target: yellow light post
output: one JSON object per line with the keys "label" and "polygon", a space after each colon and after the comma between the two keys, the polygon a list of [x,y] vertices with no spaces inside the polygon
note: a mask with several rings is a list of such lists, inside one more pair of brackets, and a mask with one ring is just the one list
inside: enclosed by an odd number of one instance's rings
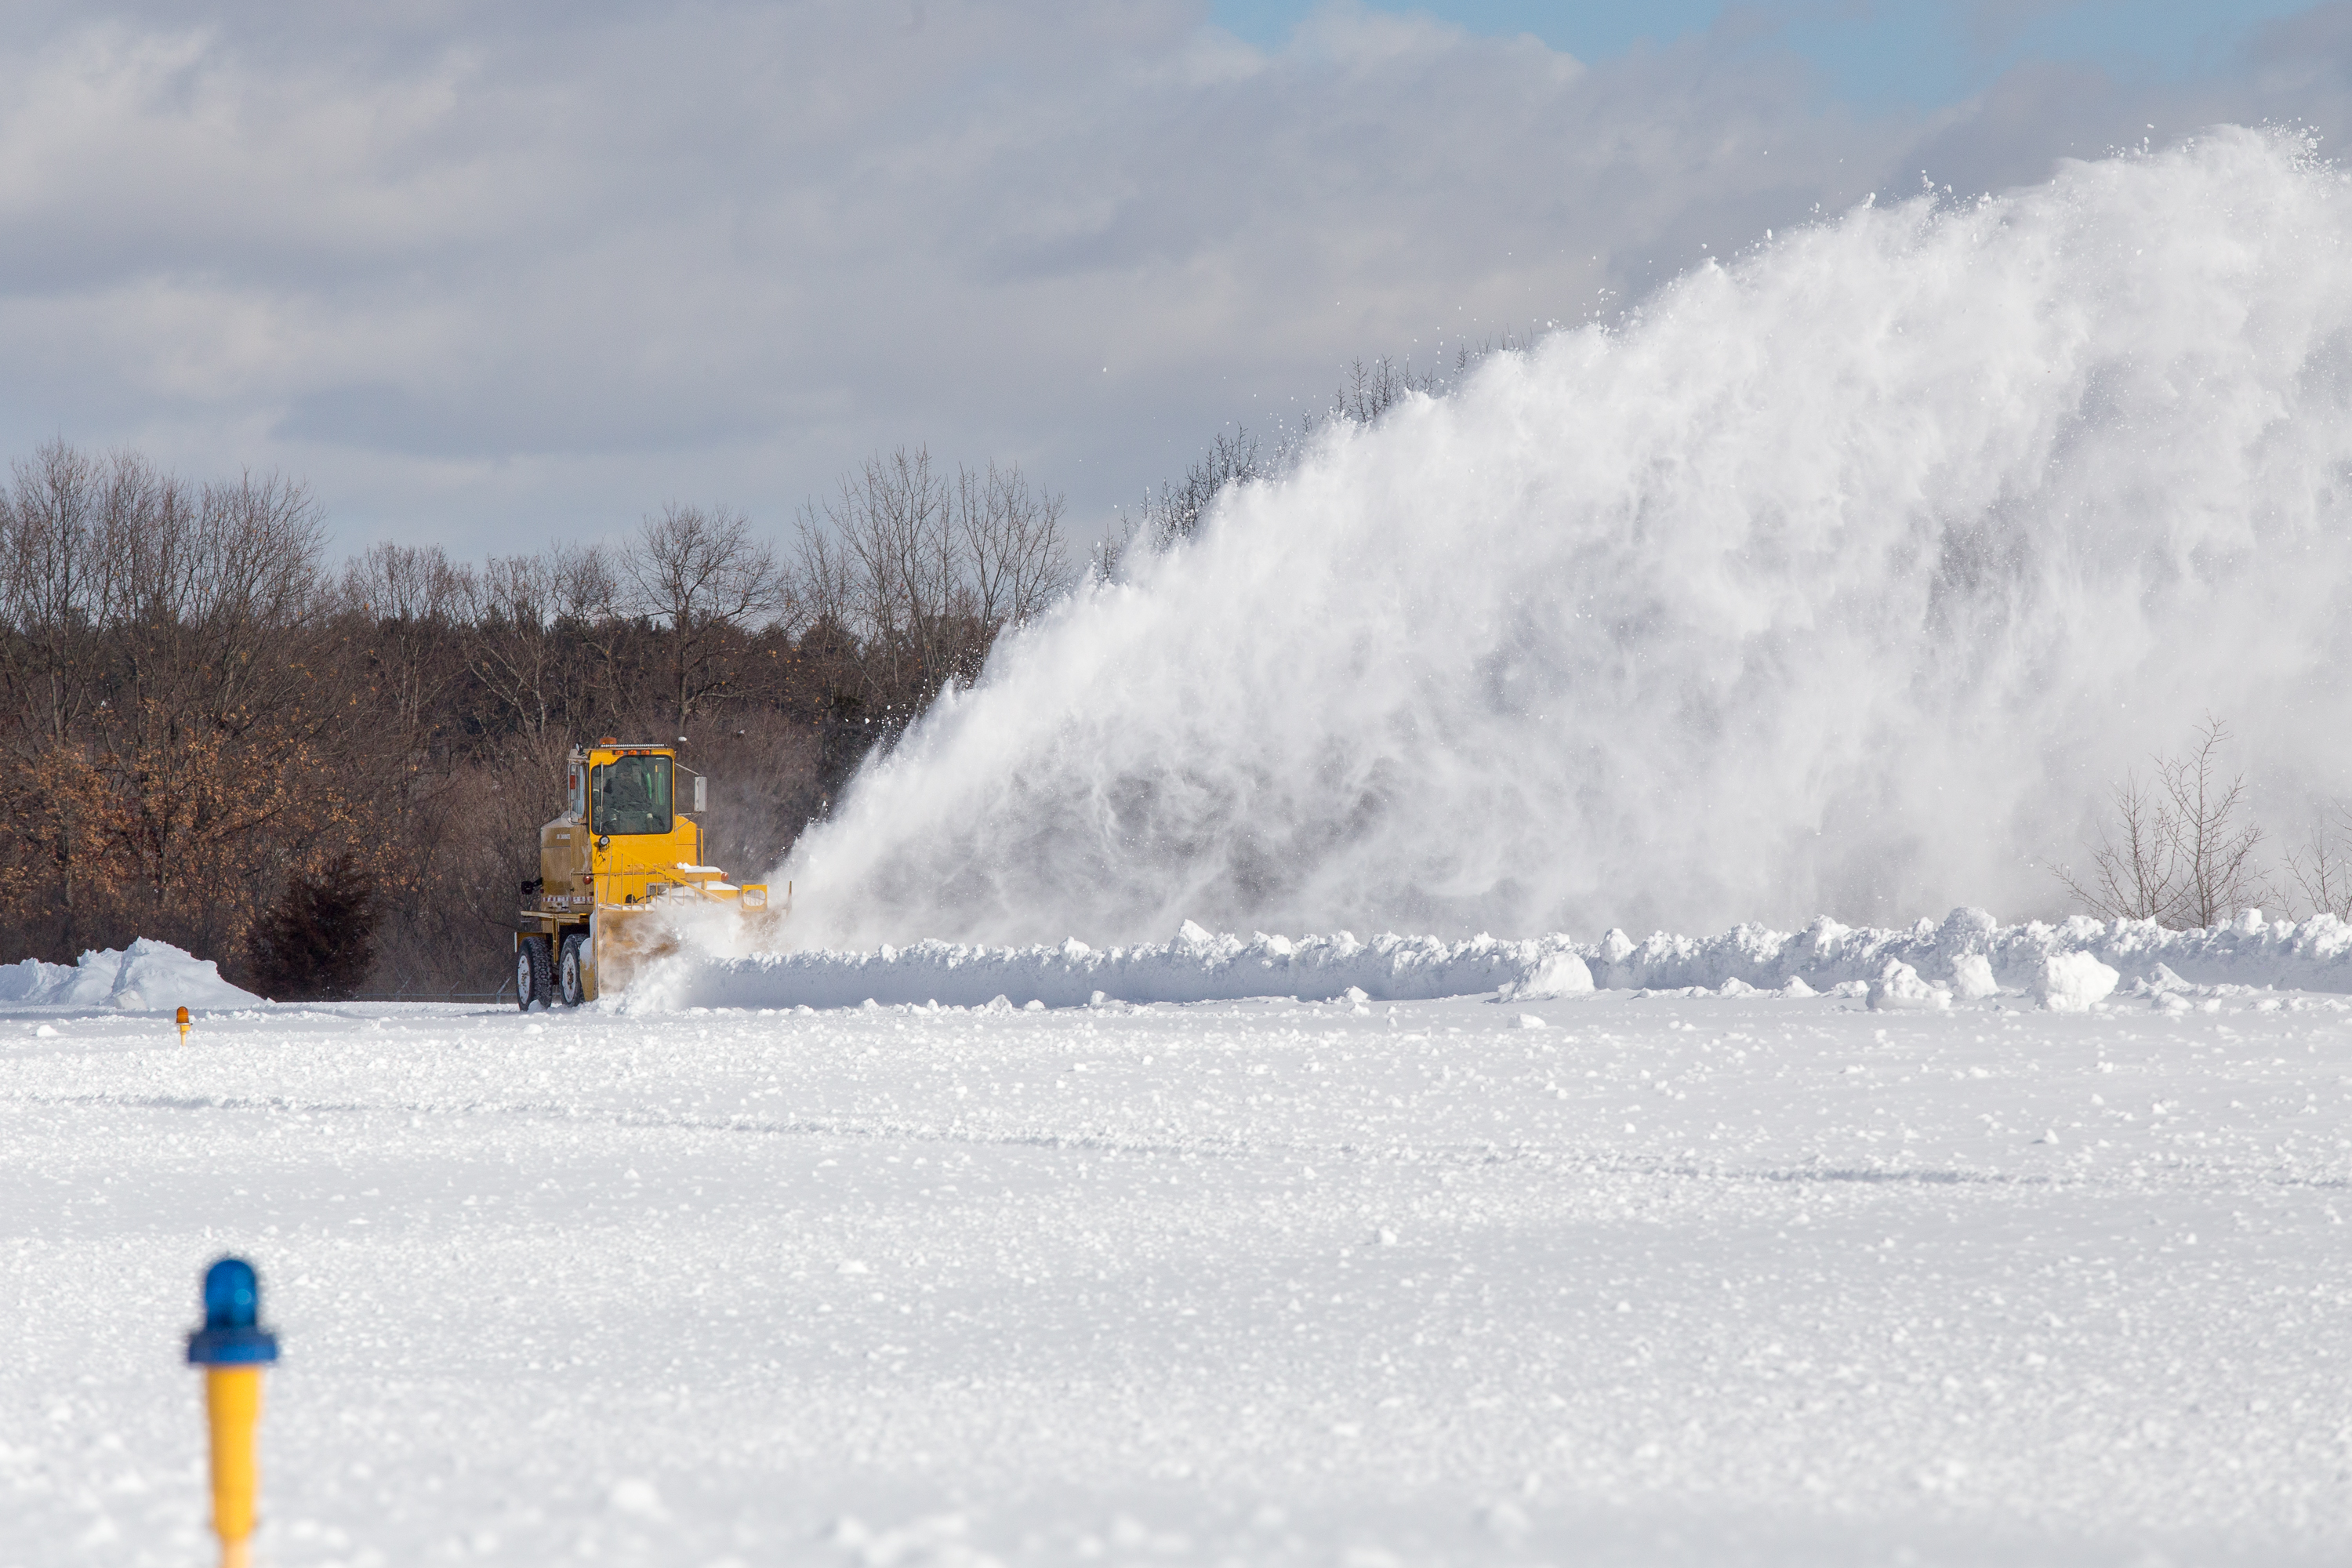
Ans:
{"label": "yellow light post", "polygon": [[254,1268],[241,1258],[225,1258],[210,1266],[204,1281],[205,1326],[188,1336],[187,1360],[205,1369],[215,1531],[221,1542],[221,1568],[247,1568],[250,1538],[256,1524],[258,1479],[257,1444],[263,1369],[278,1359],[276,1335],[258,1326],[258,1286]]}
{"label": "yellow light post", "polygon": [[177,1010],[176,1021],[180,1038],[184,1043],[189,1032],[191,1021],[189,1009],[183,1005]]}

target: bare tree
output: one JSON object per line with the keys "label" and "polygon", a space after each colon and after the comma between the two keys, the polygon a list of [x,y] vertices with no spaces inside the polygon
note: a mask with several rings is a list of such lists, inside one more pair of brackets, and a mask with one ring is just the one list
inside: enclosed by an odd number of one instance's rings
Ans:
{"label": "bare tree", "polygon": [[866,698],[887,731],[894,732],[945,685],[975,680],[999,632],[1033,617],[1071,585],[1071,568],[1061,524],[1065,504],[1060,495],[1034,491],[1017,466],[940,472],[925,448],[902,448],[870,458],[855,475],[845,476],[835,497],[802,510],[797,579],[811,625],[831,624],[865,642],[873,680]]}
{"label": "bare tree", "polygon": [[13,804],[11,827],[58,879],[60,922],[68,952],[78,943],[89,868],[99,862],[104,828],[89,808],[97,775],[76,731],[104,699],[107,674],[102,638],[118,591],[111,576],[120,552],[109,547],[108,488],[100,462],[58,440],[39,447],[31,461],[13,465],[13,483],[0,494],[0,692],[17,733],[10,737],[11,760],[21,775],[48,774],[52,785],[70,777],[69,794],[49,789]]}
{"label": "bare tree", "polygon": [[2329,913],[2352,920],[2352,862],[2347,862],[2343,850],[2343,839],[2352,836],[2352,814],[2337,805],[2315,816],[2307,843],[2285,855],[2284,867],[2288,876],[2301,894],[2309,914]]}
{"label": "bare tree", "polygon": [[11,709],[43,743],[58,743],[99,698],[104,672],[97,652],[116,593],[111,572],[120,555],[109,547],[105,465],[61,441],[51,441],[13,466],[13,482],[0,497],[0,611],[10,635],[0,671]]}
{"label": "bare tree", "polygon": [[518,731],[534,738],[545,735],[562,706],[557,686],[558,646],[553,625],[551,564],[546,556],[491,556],[472,580],[467,610],[471,634],[465,644],[469,673]]}
{"label": "bare tree", "polygon": [[632,657],[641,641],[638,626],[625,608],[626,595],[614,552],[600,545],[578,547],[558,545],[549,556],[558,649],[564,655],[556,668],[565,694],[565,711],[578,719],[598,706],[613,711],[632,711],[642,672],[635,668]]}
{"label": "bare tree", "polygon": [[903,710],[955,677],[961,651],[954,621],[971,613],[961,541],[953,525],[953,487],[937,469],[925,447],[874,454],[821,508],[804,508],[800,521],[802,576],[814,600],[874,647],[879,679],[878,705],[893,726],[906,716]]}
{"label": "bare tree", "polygon": [[974,612],[991,637],[1006,626],[1024,624],[1070,588],[1073,578],[1061,523],[1065,504],[1059,494],[1034,494],[1017,465],[1001,470],[992,460],[982,471],[959,470],[954,493],[954,519],[971,586]]}
{"label": "bare tree", "polygon": [[2178,918],[2182,901],[2179,830],[2168,804],[2129,775],[2112,794],[2116,820],[2093,853],[2093,871],[2087,879],[2079,879],[2070,868],[2059,867],[2058,877],[2086,910],[2103,919],[2152,920],[2165,924]]}
{"label": "bare tree", "polygon": [[2220,757],[2231,736],[2223,721],[2208,715],[2185,756],[2155,758],[2158,785],[2152,791],[2128,777],[2112,796],[2116,818],[2093,853],[2093,872],[2085,879],[2061,866],[2057,876],[2091,913],[2100,916],[2210,926],[2226,920],[2233,910],[2263,898],[2265,889],[2253,859],[2263,836],[2259,826],[2241,821],[2247,789],[2243,774],[2223,780]]}
{"label": "bare tree", "polygon": [[804,507],[798,523],[800,535],[796,552],[795,588],[810,625],[838,628],[845,634],[863,619],[859,562],[844,537],[828,522],[839,513],[829,508],[822,514]]}
{"label": "bare tree", "polygon": [[646,519],[636,538],[622,555],[623,606],[631,614],[646,616],[665,629],[670,717],[682,728],[712,695],[728,688],[736,677],[730,647],[737,634],[775,624],[793,604],[789,582],[772,547],[752,538],[748,517],[723,508],[710,510],[674,504]]}
{"label": "bare tree", "polygon": [[119,701],[100,737],[106,768],[120,783],[119,847],[153,910],[185,902],[183,889],[235,884],[240,896],[214,895],[189,917],[215,945],[234,944],[259,886],[312,847],[350,833],[353,822],[342,795],[314,783],[331,753],[373,752],[381,739],[377,726],[353,724],[360,684],[331,657],[330,597],[321,587],[324,523],[305,486],[278,475],[206,484],[184,505],[185,491],[161,485],[144,521],[123,599],[137,609],[117,634]]}
{"label": "bare tree", "polygon": [[[1409,360],[1402,364],[1386,355],[1370,362],[1351,361],[1348,378],[1333,397],[1331,417],[1369,426],[1412,395],[1437,395],[1447,384],[1434,370],[1416,373]],[[1461,367],[1466,369],[1471,363],[1465,344]]]}
{"label": "bare tree", "polygon": [[175,488],[161,489],[127,594],[142,635],[128,641],[130,700],[167,710],[182,723],[201,721],[234,732],[282,720],[315,672],[297,650],[321,637],[330,604],[320,581],[327,531],[315,502],[303,484],[279,476],[246,474],[236,480],[205,484],[191,504],[182,504]]}
{"label": "bare tree", "polygon": [[2209,715],[2199,730],[2190,752],[2168,767],[2164,782],[2180,839],[2183,915],[2200,928],[2222,922],[2238,908],[2260,899],[2265,889],[2252,858],[2264,836],[2258,826],[2240,821],[2247,786],[2242,773],[2222,782],[2219,754],[2230,737],[2225,724]]}
{"label": "bare tree", "polygon": [[1142,509],[1145,529],[1154,549],[1165,551],[1193,535],[1218,499],[1231,487],[1276,473],[1286,464],[1287,448],[1280,445],[1269,452],[1255,431],[1238,426],[1213,434],[1208,451],[1188,468],[1181,481],[1173,485],[1163,483],[1157,496],[1147,494]]}
{"label": "bare tree", "polygon": [[439,545],[413,546],[382,542],[348,563],[341,588],[346,605],[366,625],[368,652],[382,699],[393,716],[398,743],[412,754],[424,745],[429,727],[428,716],[466,668],[453,629],[477,598],[473,571],[452,562]]}

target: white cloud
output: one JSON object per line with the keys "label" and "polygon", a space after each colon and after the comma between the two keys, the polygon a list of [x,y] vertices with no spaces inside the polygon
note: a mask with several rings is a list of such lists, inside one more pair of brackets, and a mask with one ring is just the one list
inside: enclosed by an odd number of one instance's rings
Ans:
{"label": "white cloud", "polygon": [[[772,522],[874,446],[925,439],[945,458],[1015,458],[1070,492],[1086,520],[1182,465],[1221,420],[1258,417],[1328,386],[1345,360],[1583,313],[1811,212],[1916,182],[1923,164],[1969,184],[2038,177],[2052,153],[2121,132],[2149,106],[2094,77],[2027,72],[1934,123],[1862,122],[1823,105],[1799,62],[1726,34],[1589,68],[1540,45],[1335,6],[1271,57],[1205,26],[1201,6],[1173,4],[750,5],[688,7],[320,8],[116,11],[61,7],[15,29],[0,65],[0,447],[19,454],[46,436],[134,444],[194,472],[276,465],[310,477],[349,544],[392,533],[476,549],[616,530],[670,497],[731,501]],[[2343,41],[2279,43],[2234,78],[2168,99],[2210,115],[2342,100]]]}

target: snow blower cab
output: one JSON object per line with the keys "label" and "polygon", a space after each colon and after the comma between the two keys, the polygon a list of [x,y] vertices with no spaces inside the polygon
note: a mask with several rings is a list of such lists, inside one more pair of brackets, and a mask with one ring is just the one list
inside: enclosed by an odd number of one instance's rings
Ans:
{"label": "snow blower cab", "polygon": [[771,908],[766,886],[729,884],[720,869],[705,862],[701,817],[707,806],[707,778],[679,764],[673,746],[624,743],[608,738],[568,754],[564,813],[541,829],[541,878],[522,885],[526,902],[515,940],[516,986],[520,1008],[559,1000],[569,1006],[623,989],[641,963],[676,950],[677,918],[698,905],[731,906],[738,918],[764,925],[783,913]]}

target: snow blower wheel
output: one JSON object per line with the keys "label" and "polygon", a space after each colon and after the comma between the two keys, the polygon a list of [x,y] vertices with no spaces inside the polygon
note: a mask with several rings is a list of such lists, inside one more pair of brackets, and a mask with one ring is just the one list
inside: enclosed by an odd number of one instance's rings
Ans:
{"label": "snow blower wheel", "polygon": [[557,970],[557,989],[562,1004],[568,1007],[577,1007],[587,1000],[583,972],[587,939],[584,934],[575,932],[563,937]]}
{"label": "snow blower wheel", "polygon": [[535,1005],[544,1005],[550,1002],[551,968],[546,939],[536,935],[522,937],[518,944],[516,978],[519,1007],[524,1013],[530,1012]]}

